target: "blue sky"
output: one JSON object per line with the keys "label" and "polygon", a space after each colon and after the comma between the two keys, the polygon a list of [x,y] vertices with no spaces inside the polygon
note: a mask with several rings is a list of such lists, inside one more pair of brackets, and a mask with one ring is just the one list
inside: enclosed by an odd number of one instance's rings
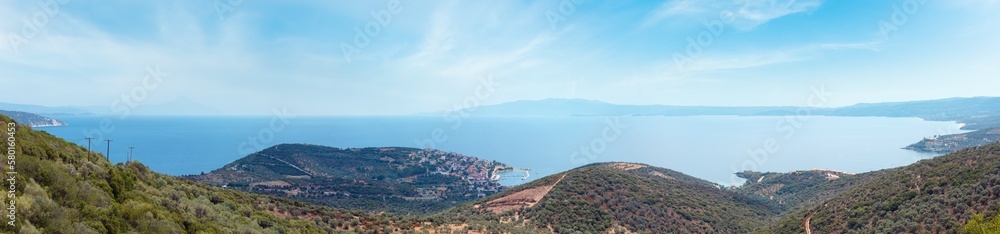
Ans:
{"label": "blue sky", "polygon": [[[542,98],[584,98],[623,104],[717,105],[805,105],[812,88],[821,86],[835,94],[828,105],[841,106],[857,103],[1000,95],[1000,1],[869,0],[625,1],[564,0],[552,1],[263,1],[50,1],[0,1],[0,87],[0,102],[55,106],[68,105],[109,106],[116,100],[140,94],[137,105],[152,105],[185,98],[228,114],[270,114],[275,107],[306,115],[383,115],[446,110],[472,97],[483,104]],[[158,82],[143,81],[151,69],[163,74]],[[354,42],[359,33],[372,35],[367,45]],[[496,89],[475,94],[490,79]]]}

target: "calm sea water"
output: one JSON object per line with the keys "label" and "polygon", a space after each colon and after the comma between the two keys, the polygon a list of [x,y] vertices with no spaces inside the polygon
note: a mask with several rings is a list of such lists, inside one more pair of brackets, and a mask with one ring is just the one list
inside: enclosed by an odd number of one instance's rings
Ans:
{"label": "calm sea water", "polygon": [[[103,153],[108,145],[102,139],[111,139],[110,159],[115,162],[124,161],[130,146],[134,148],[134,158],[159,172],[175,175],[194,174],[211,171],[253,152],[279,143],[304,143],[340,147],[379,147],[383,146],[430,147],[503,162],[513,166],[532,168],[530,180],[593,162],[616,161],[639,162],[672,169],[721,184],[743,183],[731,174],[746,169],[783,172],[819,168],[857,173],[901,166],[935,156],[899,149],[928,136],[958,133],[960,125],[950,122],[933,122],[912,118],[846,117],[748,117],[726,116],[654,117],[472,117],[457,122],[436,117],[300,117],[288,119],[273,117],[167,117],[133,116],[126,118],[95,116],[60,117],[71,126],[37,128],[86,147],[85,137],[95,137],[92,148]],[[523,183],[519,178],[505,184]]]}

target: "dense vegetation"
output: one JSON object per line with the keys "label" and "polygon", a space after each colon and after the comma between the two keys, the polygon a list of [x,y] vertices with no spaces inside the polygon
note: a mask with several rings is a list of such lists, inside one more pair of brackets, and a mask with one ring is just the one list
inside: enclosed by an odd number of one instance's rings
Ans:
{"label": "dense vegetation", "polygon": [[190,180],[257,193],[288,197],[319,204],[348,209],[378,212],[384,211],[399,214],[427,214],[439,212],[455,205],[497,192],[502,188],[499,183],[489,179],[492,169],[505,165],[455,153],[435,150],[395,147],[341,149],[323,146],[299,144],[280,144],[249,155],[208,174],[187,176]]}
{"label": "dense vegetation", "polygon": [[767,203],[781,211],[786,213],[807,204],[818,202],[852,188],[864,181],[865,176],[859,176],[836,171],[822,170],[812,170],[808,171],[795,171],[787,173],[763,172],[744,171],[736,174],[742,178],[748,179],[743,186],[729,189],[730,190],[761,201]]}
{"label": "dense vegetation", "polygon": [[909,166],[856,175],[861,180],[860,184],[854,186],[821,202],[811,204],[787,216],[768,230],[781,233],[804,232],[803,220],[811,220],[811,230],[824,233],[862,232],[869,233],[908,233],[943,232],[947,230],[959,230],[977,214],[981,214],[987,217],[995,216],[1000,209],[1000,143],[986,146],[963,150],[947,155],[921,161]]}
{"label": "dense vegetation", "polygon": [[995,216],[989,219],[985,219],[982,214],[977,214],[964,226],[962,230],[967,233],[972,234],[991,234],[1000,233],[1000,215]]}
{"label": "dense vegetation", "polygon": [[[593,233],[619,230],[644,233],[741,233],[746,233],[764,224],[776,211],[765,204],[723,189],[712,183],[669,170],[638,164],[623,167],[621,163],[602,163],[587,166],[544,178],[529,184],[456,208],[450,213],[443,214],[440,218],[448,218],[475,223],[504,223],[508,226],[493,225],[502,230],[514,227],[542,231],[550,230],[559,233]],[[498,214],[489,211],[494,201],[530,189],[544,186],[553,186],[551,190],[533,206],[509,210]]]}

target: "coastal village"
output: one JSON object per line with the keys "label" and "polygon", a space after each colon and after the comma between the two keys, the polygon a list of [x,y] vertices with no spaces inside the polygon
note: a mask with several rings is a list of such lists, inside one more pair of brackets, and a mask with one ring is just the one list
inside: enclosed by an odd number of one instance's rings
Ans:
{"label": "coastal village", "polygon": [[948,135],[936,135],[932,137],[926,137],[921,141],[903,148],[920,152],[941,153],[947,153],[956,151],[964,148],[968,148],[992,143],[1000,140],[1000,128],[990,128],[971,132]]}
{"label": "coastal village", "polygon": [[[493,173],[495,168],[507,166],[497,162],[485,161],[472,156],[468,156],[457,153],[430,149],[424,149],[410,154],[410,162],[414,165],[403,165],[410,166],[424,165],[429,166],[429,173],[447,176],[452,176],[461,178],[467,184],[452,184],[448,186],[436,186],[428,188],[418,188],[418,196],[414,197],[404,197],[404,199],[411,200],[439,199],[447,195],[449,190],[468,191],[464,196],[468,197],[470,196],[483,197],[500,191],[502,188],[498,181],[491,178],[491,173]],[[455,186],[465,186],[468,188],[455,188]],[[400,180],[405,180],[409,178],[404,178]]]}
{"label": "coastal village", "polygon": [[[199,181],[219,186],[280,196],[332,201],[340,199],[366,197],[374,200],[393,199],[397,200],[437,202],[462,201],[484,197],[501,191],[503,187],[500,183],[501,175],[513,168],[498,162],[485,160],[472,156],[432,149],[412,149],[385,147],[386,148],[343,149],[356,157],[363,157],[367,163],[357,163],[342,166],[339,170],[354,171],[361,177],[343,177],[332,171],[321,170],[318,162],[301,159],[284,159],[261,153],[254,160],[236,164],[210,174],[195,177]],[[373,188],[396,187],[390,192],[374,192]],[[264,171],[281,172],[266,177]]]}

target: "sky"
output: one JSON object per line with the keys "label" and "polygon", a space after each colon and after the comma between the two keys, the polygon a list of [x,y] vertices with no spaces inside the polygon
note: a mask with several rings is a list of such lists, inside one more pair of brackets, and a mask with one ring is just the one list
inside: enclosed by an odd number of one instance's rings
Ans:
{"label": "sky", "polygon": [[860,0],[606,1],[584,0],[524,1],[267,1],[253,0],[129,1],[42,0],[38,1],[0,1],[0,102],[54,106],[154,105],[182,100],[234,115],[267,115],[280,108],[302,115],[392,115],[447,110],[464,103],[484,105],[550,98],[580,98],[623,104],[713,105],[722,106],[804,105],[815,88],[833,93],[828,106],[844,106],[859,103],[1000,95],[1000,0]]}

